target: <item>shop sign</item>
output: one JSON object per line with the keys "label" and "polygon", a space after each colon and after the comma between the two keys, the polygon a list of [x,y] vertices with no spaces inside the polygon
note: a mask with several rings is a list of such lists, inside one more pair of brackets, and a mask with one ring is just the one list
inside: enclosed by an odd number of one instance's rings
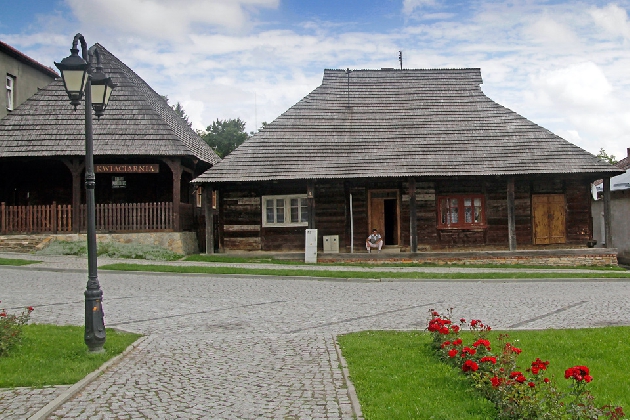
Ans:
{"label": "shop sign", "polygon": [[159,164],[95,164],[95,173],[159,173]]}

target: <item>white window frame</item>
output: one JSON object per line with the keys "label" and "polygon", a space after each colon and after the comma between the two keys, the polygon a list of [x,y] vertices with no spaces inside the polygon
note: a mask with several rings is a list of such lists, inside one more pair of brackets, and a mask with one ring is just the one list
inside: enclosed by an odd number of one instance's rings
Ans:
{"label": "white window frame", "polygon": [[11,75],[7,74],[6,76],[6,80],[5,84],[7,95],[7,110],[12,110],[14,109],[15,99],[15,77]]}
{"label": "white window frame", "polygon": [[[306,207],[306,202],[307,194],[294,194],[292,195],[278,195],[262,196],[261,204],[262,216],[262,223],[263,227],[285,227],[308,226],[308,221],[291,222],[291,199],[298,199],[298,215],[302,215],[302,206],[299,204],[303,202]],[[284,212],[283,210],[284,220],[281,224],[277,222],[277,205],[276,207],[277,200],[282,200],[284,204]],[[274,200],[274,222],[268,222],[267,217],[267,204],[268,200]],[[304,199],[303,201],[299,199]]]}

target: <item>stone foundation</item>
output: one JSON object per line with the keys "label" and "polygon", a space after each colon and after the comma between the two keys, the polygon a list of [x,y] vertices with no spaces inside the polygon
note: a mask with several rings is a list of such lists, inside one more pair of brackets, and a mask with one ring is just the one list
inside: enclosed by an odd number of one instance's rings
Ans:
{"label": "stone foundation", "polygon": [[[154,232],[150,233],[129,233],[107,234],[96,234],[97,242],[102,243],[114,242],[121,243],[134,243],[146,245],[153,245],[168,249],[176,253],[187,255],[194,254],[199,252],[197,239],[195,232]],[[86,234],[58,234],[56,235],[46,235],[60,241],[87,241]]]}

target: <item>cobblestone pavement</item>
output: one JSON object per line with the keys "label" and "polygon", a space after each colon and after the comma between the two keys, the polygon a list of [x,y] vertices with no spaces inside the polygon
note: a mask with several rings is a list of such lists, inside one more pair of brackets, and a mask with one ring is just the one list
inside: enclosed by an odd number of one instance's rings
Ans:
{"label": "cobblestone pavement", "polygon": [[[528,329],[630,325],[630,281],[516,281],[368,282],[296,280],[266,277],[118,273],[101,270],[98,275],[104,292],[104,307],[107,326],[142,333],[148,336],[140,345],[53,413],[53,419],[134,419],[138,418],[253,419],[352,419],[353,414],[334,344],[336,334],[368,329],[424,329],[430,307],[441,310],[454,306],[456,316],[482,319],[496,329]],[[87,277],[85,272],[33,270],[26,268],[0,267],[0,298],[7,309],[34,305],[33,322],[82,325],[84,308],[83,293]],[[0,390],[0,417],[4,419],[24,419],[54,399],[60,388],[49,387],[42,390]]]}

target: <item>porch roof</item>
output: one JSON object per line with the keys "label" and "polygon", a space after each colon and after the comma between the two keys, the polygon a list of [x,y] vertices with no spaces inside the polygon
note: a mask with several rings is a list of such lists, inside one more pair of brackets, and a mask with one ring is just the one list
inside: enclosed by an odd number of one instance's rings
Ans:
{"label": "porch roof", "polygon": [[[112,94],[104,116],[93,121],[94,143],[94,155],[114,155],[171,156],[192,157],[211,164],[217,163],[220,159],[198,134],[183,121],[160,95],[133,71],[100,44],[96,44],[91,48],[98,48],[104,71],[117,85]],[[57,79],[22,104],[0,121],[0,158],[11,157],[83,156],[85,152],[84,117],[84,100],[75,112],[70,104],[61,79]]]}
{"label": "porch roof", "polygon": [[488,98],[479,87],[482,82],[480,69],[370,70],[325,70],[322,84],[193,182],[219,182],[339,178],[465,176],[546,174],[583,174],[594,179],[619,174],[620,170]]}

